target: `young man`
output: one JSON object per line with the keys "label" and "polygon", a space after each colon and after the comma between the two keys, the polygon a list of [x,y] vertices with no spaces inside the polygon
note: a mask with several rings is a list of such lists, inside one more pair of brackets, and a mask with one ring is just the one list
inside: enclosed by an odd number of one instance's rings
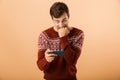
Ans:
{"label": "young man", "polygon": [[[54,22],[54,26],[42,32],[39,37],[38,44],[38,57],[37,64],[40,70],[42,70],[44,73],[44,79],[49,80],[77,80],[76,75],[77,70],[76,68],[76,64],[79,57],[80,56],[83,42],[84,34],[82,30],[73,27],[69,27],[68,25],[69,19],[69,10],[66,4],[62,2],[56,2],[51,6],[50,10],[50,14],[53,21]],[[61,56],[59,55],[52,51],[55,51],[58,50],[64,51],[64,55]]]}

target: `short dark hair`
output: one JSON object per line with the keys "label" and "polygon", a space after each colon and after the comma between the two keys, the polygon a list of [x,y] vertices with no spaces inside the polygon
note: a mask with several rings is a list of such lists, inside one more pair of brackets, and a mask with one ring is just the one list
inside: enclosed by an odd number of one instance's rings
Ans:
{"label": "short dark hair", "polygon": [[62,14],[66,12],[69,18],[69,10],[66,4],[62,2],[56,2],[51,6],[50,10],[50,14],[53,19],[53,15],[55,18],[59,18]]}

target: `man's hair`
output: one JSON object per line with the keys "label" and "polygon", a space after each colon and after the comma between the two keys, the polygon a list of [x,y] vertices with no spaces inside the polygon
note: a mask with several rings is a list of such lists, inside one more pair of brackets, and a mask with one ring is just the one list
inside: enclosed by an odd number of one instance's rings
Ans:
{"label": "man's hair", "polygon": [[50,14],[53,19],[53,15],[55,18],[59,18],[63,13],[67,13],[67,14],[69,18],[69,10],[66,4],[62,2],[56,2],[51,6],[50,10]]}

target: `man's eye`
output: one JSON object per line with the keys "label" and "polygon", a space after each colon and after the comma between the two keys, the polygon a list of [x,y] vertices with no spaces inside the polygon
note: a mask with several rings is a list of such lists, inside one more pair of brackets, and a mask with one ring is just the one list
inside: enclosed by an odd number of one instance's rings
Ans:
{"label": "man's eye", "polygon": [[68,21],[66,20],[66,19],[62,21],[64,22]]}

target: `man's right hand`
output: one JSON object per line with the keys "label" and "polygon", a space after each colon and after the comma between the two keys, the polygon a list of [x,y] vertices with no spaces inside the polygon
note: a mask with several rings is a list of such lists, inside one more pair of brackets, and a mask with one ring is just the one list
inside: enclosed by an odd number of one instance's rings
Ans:
{"label": "man's right hand", "polygon": [[52,50],[47,49],[45,53],[45,58],[48,62],[52,62],[55,58],[57,55],[57,54],[52,53],[54,54],[48,54],[48,52],[52,52]]}
{"label": "man's right hand", "polygon": [[70,33],[70,29],[69,31],[68,27],[63,28],[65,27],[61,28],[58,30],[59,37],[63,37],[69,34]]}

